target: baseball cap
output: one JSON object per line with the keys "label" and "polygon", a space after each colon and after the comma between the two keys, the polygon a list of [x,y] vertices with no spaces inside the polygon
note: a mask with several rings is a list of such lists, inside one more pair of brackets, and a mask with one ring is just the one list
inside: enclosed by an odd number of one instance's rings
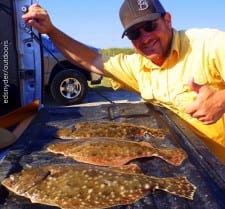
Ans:
{"label": "baseball cap", "polygon": [[166,13],[166,12],[161,3],[157,0],[124,0],[124,1],[120,9],[119,14],[121,22],[124,28],[124,33],[123,31],[122,38],[123,38],[127,30],[131,27],[138,23],[144,22],[147,21],[152,21],[160,17],[162,13]]}

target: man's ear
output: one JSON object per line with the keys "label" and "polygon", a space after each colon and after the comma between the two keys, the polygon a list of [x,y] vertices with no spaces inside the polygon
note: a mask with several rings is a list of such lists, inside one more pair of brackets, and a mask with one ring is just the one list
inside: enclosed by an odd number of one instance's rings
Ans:
{"label": "man's ear", "polygon": [[163,18],[167,25],[171,28],[172,26],[172,21],[171,14],[167,12],[164,16]]}

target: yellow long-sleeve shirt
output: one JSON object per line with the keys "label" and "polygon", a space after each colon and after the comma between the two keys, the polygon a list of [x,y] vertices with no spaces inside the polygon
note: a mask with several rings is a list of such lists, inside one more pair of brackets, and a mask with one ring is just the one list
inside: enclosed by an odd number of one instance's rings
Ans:
{"label": "yellow long-sleeve shirt", "polygon": [[225,115],[215,123],[211,125],[204,125],[196,119],[185,113],[185,108],[196,99],[196,93],[190,90],[188,84],[189,80],[193,78],[196,83],[209,86],[215,89],[225,89],[225,32],[212,29],[192,29],[185,31],[173,31],[173,41],[170,55],[162,66],[158,66],[139,54],[126,55],[120,54],[104,62],[105,75],[113,79],[112,82],[113,89],[123,88],[135,91],[139,93],[145,101],[168,108],[177,114],[188,123],[195,133],[201,137],[211,150],[221,161],[225,163]]}

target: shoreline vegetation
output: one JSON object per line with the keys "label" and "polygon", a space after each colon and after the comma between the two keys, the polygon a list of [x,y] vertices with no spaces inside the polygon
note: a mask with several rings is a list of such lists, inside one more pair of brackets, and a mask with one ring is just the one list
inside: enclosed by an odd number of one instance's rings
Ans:
{"label": "shoreline vegetation", "polygon": [[101,52],[104,57],[104,55],[107,56],[112,56],[116,55],[120,53],[131,54],[135,52],[136,51],[132,48],[108,48],[106,49],[101,49]]}

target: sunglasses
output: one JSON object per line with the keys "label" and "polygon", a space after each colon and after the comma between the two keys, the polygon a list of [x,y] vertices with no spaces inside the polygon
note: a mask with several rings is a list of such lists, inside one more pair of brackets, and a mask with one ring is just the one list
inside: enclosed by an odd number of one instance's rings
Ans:
{"label": "sunglasses", "polygon": [[140,29],[142,29],[146,32],[151,32],[155,31],[158,25],[156,21],[147,21],[149,22],[145,22],[144,24],[137,28],[129,29],[126,33],[125,35],[127,36],[129,40],[133,41],[138,39],[139,38],[141,34]]}

